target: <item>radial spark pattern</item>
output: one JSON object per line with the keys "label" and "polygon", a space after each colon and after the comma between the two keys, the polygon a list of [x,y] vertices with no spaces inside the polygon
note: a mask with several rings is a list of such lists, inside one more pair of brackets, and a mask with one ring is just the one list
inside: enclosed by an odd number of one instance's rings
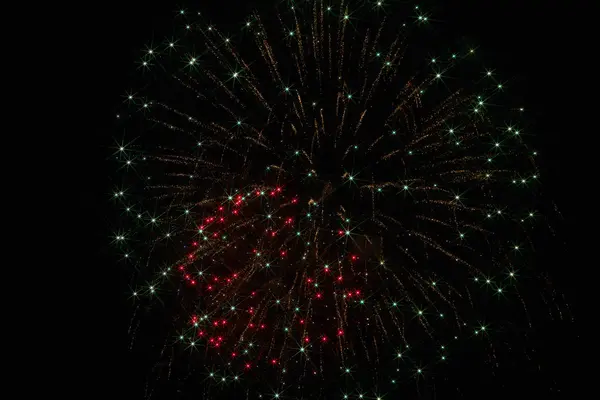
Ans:
{"label": "radial spark pattern", "polygon": [[[164,345],[157,359],[168,359],[161,376],[171,376],[172,369],[202,384],[207,393],[234,384],[248,397],[299,398],[301,394],[331,392],[341,398],[381,397],[405,382],[421,381],[454,356],[460,357],[466,346],[489,350],[497,326],[505,326],[507,303],[526,315],[526,305],[517,288],[531,252],[527,234],[539,218],[534,208],[538,174],[534,162],[536,151],[525,144],[521,104],[512,104],[502,80],[491,70],[482,69],[475,48],[458,47],[449,51],[434,38],[427,13],[416,7],[408,12],[392,9],[381,2],[353,4],[345,1],[330,3],[316,0],[250,16],[234,36],[185,10],[178,15],[179,35],[163,43],[149,45],[139,64],[140,86],[125,96],[125,108],[118,113],[126,136],[115,153],[124,179],[113,198],[124,209],[122,229],[114,235],[126,265],[135,272],[132,298],[138,306],[132,327],[132,337],[153,336]],[[162,327],[141,329],[149,311]]]}

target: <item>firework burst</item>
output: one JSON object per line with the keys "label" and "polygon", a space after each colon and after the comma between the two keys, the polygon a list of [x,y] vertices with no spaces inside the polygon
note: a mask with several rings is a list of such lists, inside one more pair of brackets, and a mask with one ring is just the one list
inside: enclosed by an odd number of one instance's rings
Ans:
{"label": "firework burst", "polygon": [[185,359],[187,377],[196,375],[207,393],[238,382],[255,399],[254,393],[279,397],[321,392],[334,385],[356,398],[386,394],[405,382],[422,381],[468,343],[491,345],[496,322],[504,321],[503,303],[516,303],[527,320],[527,309],[518,288],[531,252],[529,233],[540,217],[534,209],[539,175],[534,163],[536,152],[525,144],[520,105],[510,104],[503,82],[493,71],[479,68],[475,49],[467,47],[440,52],[426,41],[430,17],[417,7],[400,17],[382,2],[364,3],[309,1],[265,14],[254,13],[244,22],[240,36],[232,36],[187,11],[180,12],[181,36],[146,49],[139,67],[144,85],[125,96],[126,110],[118,115],[127,132],[115,155],[125,178],[113,197],[124,208],[123,229],[114,236],[125,260],[135,271],[132,296],[138,306],[134,321],[144,320],[143,306],[149,306],[171,330],[159,358],[169,353],[169,377],[174,360]]}

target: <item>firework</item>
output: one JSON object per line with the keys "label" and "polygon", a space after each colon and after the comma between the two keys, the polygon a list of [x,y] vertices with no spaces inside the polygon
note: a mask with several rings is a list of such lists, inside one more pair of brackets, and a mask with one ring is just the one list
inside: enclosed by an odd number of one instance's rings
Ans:
{"label": "firework", "polygon": [[529,234],[539,217],[534,209],[539,174],[534,163],[536,151],[526,145],[521,105],[511,104],[503,83],[492,70],[480,69],[476,49],[467,47],[439,52],[427,42],[429,15],[417,7],[399,16],[380,1],[371,5],[314,1],[250,16],[236,37],[183,10],[178,17],[182,34],[162,44],[148,47],[138,67],[143,84],[125,96],[126,109],[118,115],[126,132],[115,153],[124,181],[113,197],[124,210],[123,229],[114,235],[125,262],[134,272],[132,300],[137,304],[134,327],[144,320],[148,309],[162,327],[133,334],[162,338],[160,360],[168,358],[168,377],[175,364],[179,374],[201,383],[206,394],[232,385],[249,397],[266,396],[296,398],[309,393],[323,396],[332,386],[337,397],[383,396],[407,382],[423,381],[467,346],[490,348],[497,322],[506,318],[503,303],[521,303],[520,313],[528,315],[517,286],[531,252]]}

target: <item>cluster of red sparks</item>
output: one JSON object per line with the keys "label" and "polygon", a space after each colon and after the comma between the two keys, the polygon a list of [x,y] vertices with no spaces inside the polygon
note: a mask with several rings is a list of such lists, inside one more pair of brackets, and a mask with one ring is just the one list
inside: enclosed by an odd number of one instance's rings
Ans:
{"label": "cluster of red sparks", "polygon": [[[250,274],[242,261],[236,271],[221,275],[210,273],[205,273],[191,272],[196,262],[202,259],[202,241],[197,240],[192,243],[192,250],[187,256],[188,262],[177,267],[182,279],[196,291],[196,295],[205,302],[213,305],[214,315],[191,315],[190,324],[196,328],[197,338],[206,341],[207,348],[228,351],[232,359],[244,354],[240,347],[245,346],[243,337],[232,337],[233,327],[245,326],[243,330],[249,336],[253,336],[252,332],[270,331],[265,321],[256,322],[257,312],[263,299],[257,291],[249,291],[245,298],[243,307],[237,308],[234,313],[216,317],[223,304],[213,295],[238,281],[246,278],[245,274]],[[237,195],[215,208],[214,214],[203,218],[198,230],[202,237],[218,239],[233,233],[235,227],[246,214],[254,215],[245,208],[254,200],[264,199],[265,192],[258,190],[247,193],[256,195],[251,197]],[[328,290],[325,290],[326,285],[316,287],[329,279],[333,287],[332,296],[349,301],[362,297],[362,289],[341,287],[343,280],[341,263],[338,262],[339,272],[335,272],[329,264],[317,266],[311,271],[313,275],[304,279],[307,287],[313,287],[311,298],[303,299],[310,302],[327,300]],[[341,341],[345,331],[339,326],[331,336],[321,332],[309,335],[310,316],[294,312],[290,320],[292,325],[297,324],[300,329],[300,337],[295,339],[297,343],[308,346],[315,342],[323,345],[329,342],[332,335]],[[295,227],[296,217],[287,215],[268,221],[273,224],[263,231],[267,237],[273,238]],[[298,197],[286,198],[283,194],[283,189],[279,187],[267,193],[272,200],[278,197],[286,204],[298,204]],[[288,255],[288,249],[277,249],[279,260],[285,260]],[[358,255],[348,254],[346,258],[351,264],[359,260]],[[261,255],[261,250],[254,248],[249,256]],[[333,229],[332,234],[343,236],[347,234],[345,230],[337,232]],[[222,349],[229,340],[233,346],[228,350]],[[270,365],[278,365],[280,360],[270,359]],[[252,363],[245,363],[245,369],[249,369]]]}

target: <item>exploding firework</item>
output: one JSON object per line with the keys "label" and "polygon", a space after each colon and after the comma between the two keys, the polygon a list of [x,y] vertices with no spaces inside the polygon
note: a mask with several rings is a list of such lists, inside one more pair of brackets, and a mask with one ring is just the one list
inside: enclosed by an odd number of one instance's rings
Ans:
{"label": "exploding firework", "polygon": [[[417,7],[401,15],[377,1],[368,6],[339,1],[331,4],[317,0],[248,17],[237,37],[183,10],[177,18],[182,30],[177,37],[147,48],[138,68],[143,83],[125,97],[125,109],[118,114],[126,135],[115,152],[124,179],[113,198],[124,209],[122,229],[114,235],[126,264],[134,273],[132,298],[137,305],[132,337],[151,336],[162,345],[158,360],[168,359],[162,377],[178,374],[178,379],[200,381],[206,394],[231,386],[248,397],[299,398],[310,393],[323,397],[329,388],[340,398],[380,397],[406,383],[421,382],[469,348],[493,349],[494,332],[509,312],[528,312],[518,286],[528,267],[531,231],[541,217],[535,211],[538,174],[534,161],[537,152],[526,145],[521,106],[512,103],[495,71],[480,69],[474,47],[442,51],[427,42],[429,16]],[[141,328],[145,319],[159,321],[160,327]]]}

